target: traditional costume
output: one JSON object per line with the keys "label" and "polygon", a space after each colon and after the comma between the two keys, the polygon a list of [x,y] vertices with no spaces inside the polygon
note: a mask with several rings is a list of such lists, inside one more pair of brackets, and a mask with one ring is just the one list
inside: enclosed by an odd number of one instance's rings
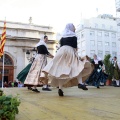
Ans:
{"label": "traditional costume", "polygon": [[105,83],[108,77],[108,75],[103,72],[103,63],[101,59],[102,58],[100,58],[96,56],[97,58],[92,61],[93,66],[94,64],[94,69],[92,73],[88,79],[87,78],[86,83],[89,85],[93,85],[97,87],[97,88],[101,88],[99,87],[100,85],[100,83]]}
{"label": "traditional costume", "polygon": [[[43,68],[47,65],[47,55],[49,55],[49,54],[46,43],[45,43],[43,39],[41,39],[37,45],[36,44],[37,50],[38,52],[36,57],[35,58],[34,62],[33,62],[28,74],[26,79],[24,83],[24,84],[28,86],[37,86],[40,85],[40,81],[42,80],[41,77],[41,72]],[[50,91],[50,90],[47,85],[45,85],[46,87],[47,88],[43,87],[42,90],[45,90]],[[32,91],[39,92],[36,88],[36,87],[35,88],[36,89],[32,89],[34,90]]]}
{"label": "traditional costume", "polygon": [[63,96],[62,86],[69,82],[71,79],[76,78],[77,78],[78,82],[78,88],[80,88],[84,90],[87,90],[86,86],[82,84],[82,77],[87,75],[90,74],[91,70],[91,64],[85,60],[83,61],[79,60],[79,58],[77,52],[77,38],[74,31],[74,25],[70,23],[71,24],[67,24],[62,36],[61,40],[60,41],[60,48],[57,52],[55,56],[50,63],[46,65],[46,67],[42,70],[45,74],[49,74],[49,80],[51,81],[51,85],[57,87],[59,86],[59,88],[58,92],[59,96]]}
{"label": "traditional costume", "polygon": [[24,83],[25,80],[31,67],[32,63],[34,59],[34,57],[27,66],[17,75],[17,79],[23,83]]}
{"label": "traditional costume", "polygon": [[[113,71],[113,76],[116,82],[116,87],[119,87],[120,74],[120,68],[118,63],[117,60],[114,60],[113,63],[113,69],[114,73]],[[117,59],[117,58],[116,57],[116,59]]]}

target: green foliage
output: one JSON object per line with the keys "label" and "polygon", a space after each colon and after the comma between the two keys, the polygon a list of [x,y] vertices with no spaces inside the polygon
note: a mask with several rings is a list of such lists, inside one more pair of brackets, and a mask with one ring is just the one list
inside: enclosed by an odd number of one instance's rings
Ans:
{"label": "green foliage", "polygon": [[105,55],[104,62],[105,66],[105,70],[108,75],[108,79],[111,80],[112,80],[113,76],[113,65],[111,61],[110,62],[111,55],[109,54],[107,55]]}
{"label": "green foliage", "polygon": [[18,96],[14,97],[10,95],[11,96],[2,95],[4,96],[0,96],[0,120],[3,118],[6,118],[6,120],[15,120],[15,115],[18,114],[19,110],[18,112],[18,107],[20,104],[20,99],[19,101]]}
{"label": "green foliage", "polygon": [[0,88],[0,96],[4,95],[3,94],[3,92]]}

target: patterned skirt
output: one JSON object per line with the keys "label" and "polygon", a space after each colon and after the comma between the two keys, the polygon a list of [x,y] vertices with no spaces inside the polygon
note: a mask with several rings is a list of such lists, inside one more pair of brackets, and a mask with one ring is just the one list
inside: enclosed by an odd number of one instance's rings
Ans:
{"label": "patterned skirt", "polygon": [[99,73],[96,68],[95,70],[94,68],[94,70],[90,76],[86,81],[86,82],[88,85],[92,85],[97,87],[100,86],[100,83],[105,83],[108,77],[108,75],[103,72],[102,73],[102,69]]}
{"label": "patterned skirt", "polygon": [[37,85],[35,86],[40,85],[41,85],[41,83],[40,78],[42,69],[46,66],[47,62],[47,56],[42,54],[38,54],[35,59],[34,62],[33,62],[28,74],[24,83],[26,87],[27,86],[32,86]]}
{"label": "patterned skirt", "polygon": [[[64,85],[72,80],[75,81],[77,81],[73,78],[76,78],[81,74],[82,77],[84,77],[90,74],[91,72],[91,63],[86,60],[82,61],[80,61],[78,55],[76,53],[75,49],[69,46],[64,46],[60,48],[53,59],[52,60],[43,70],[43,71],[45,74],[49,74],[49,76],[48,76],[52,86],[56,86],[56,88],[59,84]],[[76,83],[77,82],[72,82],[72,85],[70,86],[74,86],[78,84],[78,82]]]}

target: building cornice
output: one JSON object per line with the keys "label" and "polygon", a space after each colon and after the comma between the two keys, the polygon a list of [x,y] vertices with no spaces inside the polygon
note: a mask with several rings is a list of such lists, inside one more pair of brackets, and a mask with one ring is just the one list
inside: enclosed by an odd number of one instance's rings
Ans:
{"label": "building cornice", "polygon": [[[5,29],[10,29],[19,30],[30,31],[34,31],[46,33],[51,33],[55,34],[55,32],[50,30],[41,30],[43,29],[40,30],[32,28],[31,29],[27,28],[29,29],[25,28],[20,28],[14,27],[10,28],[12,27],[8,27]],[[2,29],[4,28],[0,26],[1,30]]]}
{"label": "building cornice", "polygon": [[[33,50],[34,47],[32,46],[23,46],[11,45],[5,45],[5,47],[16,47],[24,49],[22,50],[24,51],[29,50]],[[56,50],[53,48],[49,48],[48,46],[48,50]]]}
{"label": "building cornice", "polygon": [[[35,38],[25,37],[20,37],[14,36],[14,37],[9,35],[5,37],[9,40],[16,40],[14,41],[23,40],[29,41],[27,40],[35,41],[39,41],[40,39],[39,38]],[[54,40],[48,40],[48,43],[57,43],[59,41],[52,39]],[[1,34],[0,36],[1,38]]]}
{"label": "building cornice", "polygon": [[83,31],[86,29],[92,30],[103,31],[112,32],[116,32],[118,31],[112,30],[103,29],[97,28],[85,27],[84,28],[76,31],[76,33]]}
{"label": "building cornice", "polygon": [[[42,25],[31,24],[19,22],[7,21],[5,22],[8,23],[12,24],[25,25],[29,25],[34,27],[38,27],[51,29],[54,28],[52,26],[48,26]],[[1,19],[0,22],[3,22],[4,23],[3,19],[2,21]]]}

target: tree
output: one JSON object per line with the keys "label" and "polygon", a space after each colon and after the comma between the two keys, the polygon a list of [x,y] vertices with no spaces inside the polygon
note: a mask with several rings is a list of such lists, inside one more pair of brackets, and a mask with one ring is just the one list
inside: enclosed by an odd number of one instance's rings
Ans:
{"label": "tree", "polygon": [[111,55],[109,54],[107,55],[105,55],[104,62],[106,74],[108,74],[108,79],[111,80],[112,80],[113,76],[113,65],[111,61],[110,62]]}

